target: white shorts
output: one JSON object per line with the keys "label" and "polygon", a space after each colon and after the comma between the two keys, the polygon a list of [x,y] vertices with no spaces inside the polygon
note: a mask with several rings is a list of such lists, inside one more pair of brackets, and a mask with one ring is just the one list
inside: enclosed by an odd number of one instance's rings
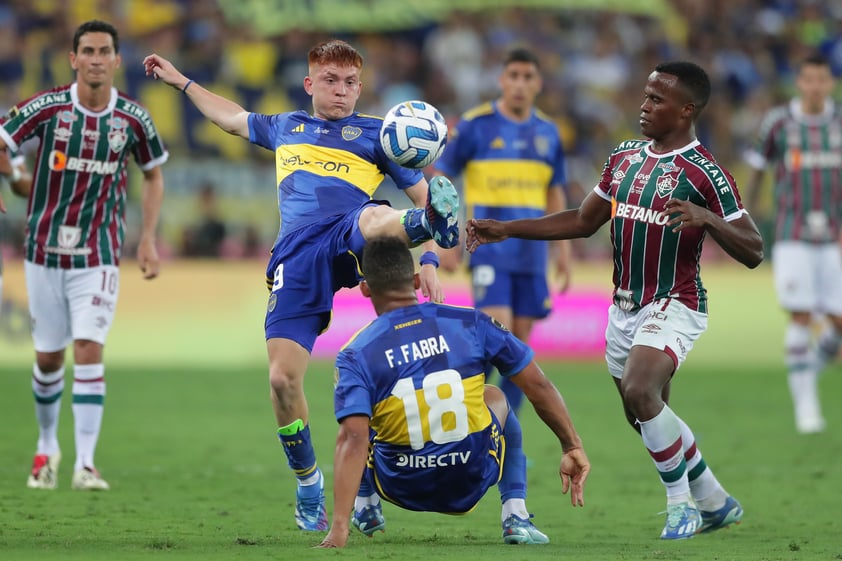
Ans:
{"label": "white shorts", "polygon": [[639,345],[652,347],[665,352],[673,359],[677,370],[684,361],[696,341],[706,329],[708,321],[707,315],[690,309],[675,299],[661,299],[653,302],[634,312],[627,312],[612,304],[609,308],[606,336],[606,361],[610,375],[621,380],[626,361],[632,347]]}
{"label": "white shorts", "polygon": [[113,322],[119,288],[119,269],[115,266],[102,266],[80,269],[68,269],[50,268],[25,261],[24,267],[32,327],[32,334],[35,350],[39,352],[53,352],[65,349],[73,340],[90,340],[103,345]]}
{"label": "white shorts", "polygon": [[802,312],[814,312],[842,316],[842,250],[837,243],[818,244],[796,241],[779,241],[773,246],[772,255],[775,286],[780,305],[787,311]]}

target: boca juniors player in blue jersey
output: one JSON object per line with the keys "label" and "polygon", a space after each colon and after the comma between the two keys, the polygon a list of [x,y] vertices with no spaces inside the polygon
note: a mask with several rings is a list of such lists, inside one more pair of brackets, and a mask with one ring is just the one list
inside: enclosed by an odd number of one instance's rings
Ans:
{"label": "boca juniors player in blue jersey", "polygon": [[492,366],[520,387],[543,421],[557,435],[563,451],[559,470],[563,493],[570,491],[573,506],[584,505],[583,491],[590,465],[561,395],[533,359],[533,351],[494,319],[476,309],[418,302],[416,291],[421,284],[406,244],[396,237],[370,240],[363,257],[364,280],[360,291],[371,299],[378,317],[348,343],[336,359],[335,413],[340,425],[334,464],[334,522],[321,547],[342,547],[347,543],[350,523],[369,536],[385,527],[380,497],[408,510],[461,514],[471,511],[492,485],[497,484],[501,495],[503,538],[506,543],[544,544],[550,540],[531,523],[526,506],[526,473],[521,430],[517,417],[498,387],[485,385],[485,373]]}
{"label": "boca juniors player in blue jersey", "polygon": [[709,99],[711,90],[708,74],[696,64],[678,61],[659,64],[647,79],[640,108],[640,129],[646,139],[622,142],[607,159],[600,182],[578,208],[538,218],[507,221],[469,220],[467,244],[470,252],[483,243],[499,241],[511,237],[530,239],[568,239],[590,236],[607,222],[611,221],[615,287],[606,336],[606,363],[622,399],[628,422],[641,434],[644,445],[654,462],[667,494],[667,515],[661,539],[683,539],[738,523],[744,514],[740,503],[726,492],[700,454],[692,430],[668,405],[672,378],[707,326],[707,296],[700,277],[700,261],[703,241],[708,234],[734,259],[752,269],[763,261],[763,242],[755,224],[743,207],[733,177],[695,137],[695,121]]}
{"label": "boca juniors player in blue jersey", "polygon": [[[363,62],[361,55],[345,41],[333,40],[315,45],[308,53],[309,73],[304,79],[304,90],[312,97],[313,115],[301,111],[269,115],[248,112],[236,103],[212,93],[179,72],[169,61],[153,53],[144,59],[145,71],[185,94],[205,116],[225,131],[275,152],[280,230],[271,254],[266,279],[270,291],[265,322],[272,404],[289,465],[298,479],[296,522],[303,531],[320,531],[328,528],[324,496],[324,479],[316,461],[308,424],[308,406],[302,386],[315,338],[329,326],[333,296],[339,288],[355,286],[361,278],[358,262],[366,240],[379,235],[399,236],[407,245],[427,244],[422,260],[422,293],[434,301],[442,301],[443,295],[436,271],[438,264],[435,246],[452,247],[458,243],[458,197],[450,181],[437,177],[428,184],[421,171],[403,168],[388,159],[378,140],[382,119],[354,111],[362,86],[360,75]],[[416,206],[402,212],[370,198],[387,174]]]}
{"label": "boca juniors player in blue jersey", "polygon": [[[469,218],[494,218],[499,220],[540,217],[566,208],[565,184],[566,170],[564,150],[555,123],[535,108],[534,103],[543,86],[538,57],[528,49],[514,48],[506,54],[498,82],[502,94],[497,100],[485,103],[466,112],[455,127],[445,152],[435,165],[436,171],[453,178],[461,175],[463,179],[463,203]],[[554,261],[558,292],[566,290],[569,280],[569,241],[555,241],[508,239],[501,243],[480,247],[470,258],[473,304],[502,323],[524,342],[528,342],[535,321],[546,318],[551,311],[551,299],[547,279],[547,262]],[[499,382],[511,406],[518,411],[523,395],[514,383],[504,378]],[[444,251],[441,265],[447,270],[455,269],[461,257],[461,249]]]}

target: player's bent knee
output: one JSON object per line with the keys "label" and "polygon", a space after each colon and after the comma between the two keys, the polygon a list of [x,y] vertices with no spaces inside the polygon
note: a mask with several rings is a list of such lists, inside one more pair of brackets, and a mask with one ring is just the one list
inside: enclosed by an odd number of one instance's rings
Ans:
{"label": "player's bent knee", "polygon": [[368,240],[378,236],[389,235],[398,235],[404,230],[400,225],[400,220],[401,212],[386,205],[379,204],[377,205],[370,205],[363,209],[359,217],[359,228],[365,239]]}

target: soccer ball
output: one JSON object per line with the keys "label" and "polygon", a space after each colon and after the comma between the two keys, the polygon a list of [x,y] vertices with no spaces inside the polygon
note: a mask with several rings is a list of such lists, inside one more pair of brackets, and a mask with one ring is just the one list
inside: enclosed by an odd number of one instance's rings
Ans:
{"label": "soccer ball", "polygon": [[380,132],[380,142],[387,156],[396,163],[404,167],[420,169],[432,164],[442,155],[447,141],[447,126],[440,112],[432,105],[423,101],[414,100],[400,103],[391,108],[385,116]]}

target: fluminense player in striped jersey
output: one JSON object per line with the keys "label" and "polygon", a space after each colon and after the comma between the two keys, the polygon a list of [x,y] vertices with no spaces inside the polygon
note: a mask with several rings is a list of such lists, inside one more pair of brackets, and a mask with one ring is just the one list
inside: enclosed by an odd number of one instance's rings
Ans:
{"label": "fluminense player in striped jersey", "polygon": [[[780,304],[791,316],[785,332],[784,343],[789,386],[794,406],[796,429],[801,433],[820,433],[825,427],[818,393],[818,375],[839,352],[842,341],[842,176],[842,111],[830,96],[834,89],[834,81],[829,62],[823,55],[809,55],[800,65],[795,83],[799,94],[787,104],[773,109],[763,119],[756,148],[748,153],[747,161],[754,169],[747,193],[749,208],[756,209],[765,167],[774,167],[775,236],[772,251],[775,286]],[[817,339],[813,339],[813,320],[825,315],[827,320]]]}
{"label": "fluminense player in striped jersey", "polygon": [[66,347],[72,343],[74,359],[72,397],[75,428],[76,457],[71,487],[80,490],[106,490],[110,487],[95,467],[94,454],[101,426],[105,393],[103,347],[114,318],[119,286],[119,263],[124,236],[127,168],[130,156],[143,171],[142,227],[137,259],[145,279],[156,278],[160,265],[155,240],[164,184],[160,167],[169,156],[147,110],[112,86],[120,62],[118,33],[112,25],[96,20],[83,23],[75,32],[69,59],[76,76],[76,82],[39,93],[15,106],[0,129],[0,148],[16,149],[25,141],[36,136],[40,140],[28,206],[26,243],[24,264],[36,359],[33,369],[33,388],[39,432],[36,454],[27,484],[30,488],[55,489],[60,456],[57,428],[64,383]]}
{"label": "fluminense player in striped jersey", "polygon": [[660,63],[648,77],[640,110],[640,128],[646,139],[622,142],[608,158],[600,182],[578,208],[538,218],[507,221],[469,220],[467,247],[471,252],[480,244],[515,237],[529,239],[566,239],[590,236],[610,220],[614,263],[614,302],[609,309],[609,323],[606,333],[606,363],[621,396],[627,419],[639,432],[667,491],[667,513],[661,539],[682,539],[741,521],[743,509],[723,488],[701,456],[690,428],[668,405],[671,379],[707,326],[707,297],[699,273],[703,239],[709,234],[732,258],[754,269],[763,259],[762,239],[754,223],[743,207],[733,178],[696,139],[694,122],[710,97],[710,83],[705,70],[690,62]]}

